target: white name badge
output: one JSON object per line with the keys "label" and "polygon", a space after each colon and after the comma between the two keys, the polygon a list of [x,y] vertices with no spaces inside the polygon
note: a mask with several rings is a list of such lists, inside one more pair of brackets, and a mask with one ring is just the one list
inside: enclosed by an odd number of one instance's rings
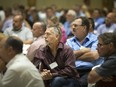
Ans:
{"label": "white name badge", "polygon": [[59,65],[55,62],[54,62],[49,65],[51,69],[53,69],[57,67]]}

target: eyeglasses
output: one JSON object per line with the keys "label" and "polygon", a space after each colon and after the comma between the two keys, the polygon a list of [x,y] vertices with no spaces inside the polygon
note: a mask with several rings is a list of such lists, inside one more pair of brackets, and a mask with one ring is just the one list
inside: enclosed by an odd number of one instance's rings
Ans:
{"label": "eyeglasses", "polygon": [[73,24],[69,27],[74,28],[78,28],[79,26],[83,26],[81,25]]}
{"label": "eyeglasses", "polygon": [[103,46],[105,44],[102,44],[98,43],[97,46],[99,48]]}
{"label": "eyeglasses", "polygon": [[106,45],[108,44],[104,44],[98,43],[97,46],[99,48],[105,45]]}

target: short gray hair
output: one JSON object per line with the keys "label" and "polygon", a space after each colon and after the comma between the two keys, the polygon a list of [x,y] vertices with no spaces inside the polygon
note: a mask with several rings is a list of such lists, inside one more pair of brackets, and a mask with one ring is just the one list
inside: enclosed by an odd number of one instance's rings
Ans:
{"label": "short gray hair", "polygon": [[62,35],[62,31],[61,27],[57,26],[50,26],[47,28],[53,28],[54,29],[54,33],[59,35],[61,40]]}

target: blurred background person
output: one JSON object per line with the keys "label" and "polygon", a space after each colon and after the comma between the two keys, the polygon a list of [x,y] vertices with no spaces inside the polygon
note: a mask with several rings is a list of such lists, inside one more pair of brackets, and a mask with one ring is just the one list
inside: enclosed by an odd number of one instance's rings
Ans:
{"label": "blurred background person", "polygon": [[38,48],[42,45],[45,45],[45,41],[44,34],[46,30],[46,24],[42,22],[35,22],[33,25],[32,32],[35,39],[34,41],[27,50],[27,56],[30,60],[34,60],[33,59],[36,53]]}
{"label": "blurred background person", "polygon": [[66,32],[67,38],[69,38],[73,36],[72,31],[71,33],[70,25],[73,20],[75,20],[75,19],[77,16],[75,11],[71,9],[69,9],[66,15],[66,22],[64,24],[64,28]]}
{"label": "blurred background person", "polygon": [[52,16],[50,20],[49,18],[47,25],[50,26],[57,26],[61,28],[62,34],[61,42],[65,43],[67,38],[66,32],[64,28],[63,24],[60,23],[58,18],[55,16],[53,16],[53,18]]}
{"label": "blurred background person", "polygon": [[97,29],[96,35],[97,34],[98,35],[102,34],[106,32],[114,32],[116,29],[116,23],[114,22],[115,16],[116,15],[112,12],[108,13],[105,19],[105,23],[100,25]]}
{"label": "blurred background person", "polygon": [[33,38],[32,31],[28,28],[22,25],[23,24],[23,20],[24,20],[22,15],[18,15],[20,14],[16,15],[13,17],[13,27],[7,28],[4,32],[5,35],[8,36],[16,36],[20,38],[23,42],[25,44],[31,44],[33,42]]}

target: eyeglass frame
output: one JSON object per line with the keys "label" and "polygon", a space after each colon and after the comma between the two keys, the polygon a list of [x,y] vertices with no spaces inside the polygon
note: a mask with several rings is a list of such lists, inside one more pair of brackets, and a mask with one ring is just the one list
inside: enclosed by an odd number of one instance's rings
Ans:
{"label": "eyeglass frame", "polygon": [[[73,31],[75,32],[75,30],[78,30],[78,28],[79,26],[84,26],[84,25],[77,25],[77,24],[72,24],[70,27],[71,29],[73,29]],[[74,28],[72,26],[74,26]],[[75,28],[76,28],[76,29]]]}
{"label": "eyeglass frame", "polygon": [[99,48],[103,46],[103,45],[107,45],[111,43],[103,43],[105,44],[98,43],[97,46]]}

